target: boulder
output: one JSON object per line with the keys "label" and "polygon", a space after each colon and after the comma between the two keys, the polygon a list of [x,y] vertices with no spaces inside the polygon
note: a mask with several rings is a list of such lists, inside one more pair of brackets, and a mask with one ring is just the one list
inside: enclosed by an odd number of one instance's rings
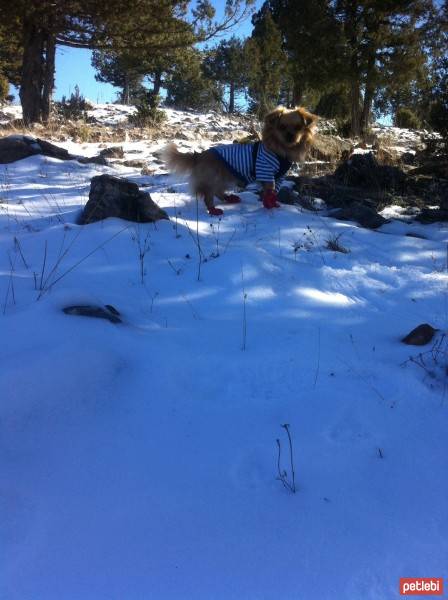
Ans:
{"label": "boulder", "polygon": [[91,223],[111,217],[121,218],[126,220],[140,222],[152,222],[163,219],[169,219],[168,215],[153,201],[149,193],[141,191],[137,184],[124,179],[105,174],[92,178],[89,197],[80,220],[81,224]]}
{"label": "boulder", "polygon": [[33,155],[41,154],[62,160],[68,160],[76,158],[69,154],[68,151],[44,140],[25,135],[12,135],[0,139],[0,164],[8,164],[26,158]]}
{"label": "boulder", "polygon": [[342,208],[332,212],[330,216],[342,220],[354,221],[365,228],[372,229],[376,229],[389,221],[387,220],[376,212],[374,208],[365,204],[353,204],[353,205]]}
{"label": "boulder", "polygon": [[310,156],[318,160],[322,160],[328,162],[336,162],[344,155],[349,155],[353,149],[353,145],[348,141],[340,138],[336,136],[319,134],[314,135],[313,144],[310,150]]}
{"label": "boulder", "polygon": [[82,163],[93,163],[107,165],[105,158],[101,156],[90,158],[84,157],[80,157],[70,154],[67,150],[40,138],[36,138],[26,135],[11,135],[0,139],[0,164],[8,164],[38,154],[61,160],[77,160]]}
{"label": "boulder", "polygon": [[420,345],[420,346],[428,344],[433,338],[437,330],[430,325],[426,323],[421,324],[415,328],[407,335],[401,340],[404,343],[410,345]]}
{"label": "boulder", "polygon": [[433,209],[429,208],[424,208],[415,219],[424,224],[429,224],[437,222],[444,222],[448,221],[448,210],[443,208],[438,208]]}
{"label": "boulder", "polygon": [[406,181],[406,176],[402,170],[397,167],[386,165],[380,165],[372,152],[365,154],[357,154],[353,155],[336,169],[334,176],[335,180],[345,185],[354,186],[361,186],[368,189],[379,190],[388,189],[400,190],[404,189]]}

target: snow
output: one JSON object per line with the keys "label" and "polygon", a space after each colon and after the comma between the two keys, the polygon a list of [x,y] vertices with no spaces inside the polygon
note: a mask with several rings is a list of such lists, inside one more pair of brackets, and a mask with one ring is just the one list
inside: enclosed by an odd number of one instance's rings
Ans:
{"label": "snow", "polygon": [[[289,205],[267,212],[252,191],[243,192],[241,205],[225,206],[223,219],[211,218],[189,195],[186,180],[173,180],[156,159],[164,140],[123,143],[126,158],[144,157],[155,171],[150,177],[116,163],[109,167],[35,156],[0,168],[0,322],[2,345],[0,356],[1,487],[1,560],[0,597],[9,600],[178,600],[252,600],[281,598],[287,600],[390,600],[397,597],[399,577],[443,577],[448,559],[447,400],[444,382],[406,359],[428,349],[402,345],[399,340],[419,323],[428,322],[445,333],[448,327],[446,251],[448,232],[441,224],[425,225],[403,220],[398,206],[386,215],[393,220],[376,232]],[[125,176],[144,186],[172,221],[141,225],[113,219],[83,227],[75,224],[88,195],[91,177],[105,172]],[[75,304],[111,304],[122,313],[123,324],[65,315],[61,308]],[[281,442],[283,466],[291,477],[285,422],[291,425],[297,493],[290,493],[277,478],[277,438]],[[168,118],[215,126],[217,116],[174,112]],[[99,145],[64,144],[76,154],[95,155]],[[327,251],[325,241],[338,235],[348,254]],[[138,244],[149,243],[141,283]],[[206,148],[208,140],[181,140],[180,148]],[[197,230],[204,258],[198,281]]]}

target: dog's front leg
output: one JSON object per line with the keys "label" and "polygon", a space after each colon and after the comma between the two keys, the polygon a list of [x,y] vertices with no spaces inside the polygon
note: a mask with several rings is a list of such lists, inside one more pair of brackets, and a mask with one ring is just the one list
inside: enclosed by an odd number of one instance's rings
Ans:
{"label": "dog's front leg", "polygon": [[214,198],[213,193],[212,193],[208,191],[204,194],[204,200],[208,213],[213,216],[222,216],[224,211],[221,209],[215,207],[214,204]]}

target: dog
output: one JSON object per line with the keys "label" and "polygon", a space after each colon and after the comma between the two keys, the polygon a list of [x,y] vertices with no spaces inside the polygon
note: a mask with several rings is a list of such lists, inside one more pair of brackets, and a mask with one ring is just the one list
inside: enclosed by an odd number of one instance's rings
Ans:
{"label": "dog", "polygon": [[235,143],[216,146],[200,153],[181,153],[173,143],[166,148],[162,156],[170,171],[189,174],[193,194],[203,198],[209,214],[215,216],[222,216],[223,210],[214,206],[214,196],[226,203],[236,203],[241,200],[234,194],[226,194],[227,190],[256,181],[263,185],[262,200],[265,208],[271,209],[279,206],[276,193],[280,186],[281,180],[293,163],[303,161],[312,142],[318,117],[301,107],[290,109],[279,106],[265,116],[260,142],[244,144]]}

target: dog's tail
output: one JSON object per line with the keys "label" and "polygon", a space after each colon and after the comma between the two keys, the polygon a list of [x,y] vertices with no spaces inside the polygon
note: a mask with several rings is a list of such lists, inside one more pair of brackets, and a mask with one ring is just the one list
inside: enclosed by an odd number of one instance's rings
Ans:
{"label": "dog's tail", "polygon": [[184,153],[179,151],[173,142],[164,148],[162,155],[163,160],[170,170],[179,173],[190,173],[193,171],[196,164],[196,153]]}

